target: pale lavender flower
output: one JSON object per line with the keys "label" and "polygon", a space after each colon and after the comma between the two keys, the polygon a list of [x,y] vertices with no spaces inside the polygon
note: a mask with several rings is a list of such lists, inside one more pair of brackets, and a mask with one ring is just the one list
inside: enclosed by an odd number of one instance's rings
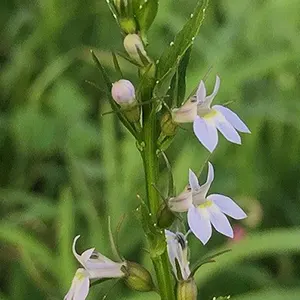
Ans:
{"label": "pale lavender flower", "polygon": [[173,110],[173,120],[178,123],[193,122],[193,129],[196,136],[201,143],[211,152],[215,149],[218,143],[218,135],[217,130],[219,130],[226,139],[232,143],[241,144],[241,139],[238,132],[250,133],[250,131],[240,118],[232,111],[226,107],[219,105],[210,106],[214,98],[217,94],[220,86],[220,79],[217,75],[215,86],[212,94],[206,97],[206,89],[203,81],[200,82],[196,95],[189,100],[179,108]]}
{"label": "pale lavender flower", "polygon": [[122,271],[122,267],[125,266],[125,262],[119,263],[114,262],[95,250],[95,248],[87,249],[89,250],[84,251],[81,255],[77,253],[75,247],[76,243],[80,236],[76,236],[73,243],[72,250],[74,255],[79,262],[84,268],[77,269],[70,288],[64,299],[65,300],[83,300],[87,297],[89,290],[90,279],[115,278],[123,277],[126,274]]}
{"label": "pale lavender flower", "polygon": [[219,232],[224,235],[233,238],[233,230],[226,216],[226,215],[238,220],[246,218],[247,216],[243,210],[230,198],[226,196],[218,194],[213,194],[206,196],[214,178],[214,170],[212,164],[208,162],[208,174],[206,183],[200,185],[197,177],[193,171],[189,169],[189,189],[187,189],[177,197],[169,199],[169,206],[172,211],[179,212],[188,211],[188,222],[190,229],[199,240],[204,244],[206,244],[212,235],[212,226]]}
{"label": "pale lavender flower", "polygon": [[136,101],[135,96],[135,89],[133,85],[130,81],[125,79],[122,79],[118,81],[114,83],[113,83],[111,91],[112,97],[119,105],[130,105]]}
{"label": "pale lavender flower", "polygon": [[[187,244],[186,235],[183,234],[179,232],[174,233],[168,230],[165,230],[165,234],[167,242],[167,247],[169,260],[171,264],[175,276],[176,276],[177,280],[182,280],[180,279],[186,280],[188,279],[191,273],[189,266],[188,255],[188,249]],[[181,275],[181,278],[178,278],[178,271],[180,271]],[[177,260],[177,265],[179,266],[180,270],[178,270],[177,271],[176,262]]]}

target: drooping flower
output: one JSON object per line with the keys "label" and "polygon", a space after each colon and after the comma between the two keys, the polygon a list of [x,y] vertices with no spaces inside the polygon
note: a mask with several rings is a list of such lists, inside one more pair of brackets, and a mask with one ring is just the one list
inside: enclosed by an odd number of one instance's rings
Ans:
{"label": "drooping flower", "polygon": [[89,250],[84,251],[81,255],[77,253],[75,247],[76,243],[80,236],[79,235],[74,238],[72,249],[74,256],[83,267],[77,270],[73,279],[71,287],[66,295],[64,299],[67,300],[83,300],[87,297],[89,290],[89,284],[91,279],[113,278],[117,278],[125,276],[125,274],[122,270],[122,266],[126,266],[126,262],[118,263],[114,262],[95,250],[95,248],[87,249]]}
{"label": "drooping flower", "polygon": [[206,97],[206,89],[203,81],[200,82],[196,95],[191,98],[179,108],[173,109],[173,120],[178,123],[193,122],[193,129],[195,134],[198,139],[208,151],[213,152],[218,143],[218,135],[217,130],[219,130],[226,139],[232,143],[241,144],[241,139],[238,132],[249,133],[251,132],[241,119],[232,111],[226,107],[219,105],[215,105],[211,107],[212,102],[217,94],[220,86],[220,79],[217,75],[213,93]]}
{"label": "drooping flower", "polygon": [[[183,234],[179,232],[174,233],[168,230],[165,230],[165,234],[167,242],[167,247],[169,259],[170,262],[175,276],[176,276],[177,280],[187,280],[189,277],[191,273],[189,266],[188,255],[188,249],[187,244],[186,235]],[[180,271],[181,274],[179,274],[181,278],[178,278],[178,272]],[[177,265],[178,265],[180,269],[180,270],[177,270],[176,264]]]}
{"label": "drooping flower", "polygon": [[213,194],[206,196],[214,178],[214,170],[212,164],[208,162],[208,174],[206,183],[200,185],[197,177],[193,171],[189,169],[189,186],[177,197],[169,199],[169,206],[172,211],[179,212],[188,211],[188,222],[190,229],[199,240],[204,244],[206,244],[212,235],[212,226],[219,232],[224,235],[233,238],[233,230],[226,216],[226,215],[238,220],[246,218],[247,216],[243,210],[230,198],[226,196],[218,194]]}

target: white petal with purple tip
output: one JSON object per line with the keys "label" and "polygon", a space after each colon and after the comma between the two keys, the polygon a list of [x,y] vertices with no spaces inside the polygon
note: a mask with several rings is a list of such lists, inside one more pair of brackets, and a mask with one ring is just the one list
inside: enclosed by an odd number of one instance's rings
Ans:
{"label": "white petal with purple tip", "polygon": [[212,234],[212,230],[210,220],[206,210],[204,209],[199,209],[194,206],[189,209],[188,214],[188,222],[190,229],[197,238],[204,244],[206,244],[210,238]]}
{"label": "white petal with purple tip", "polygon": [[238,116],[238,115],[226,107],[219,105],[214,105],[212,108],[220,112],[233,127],[237,130],[244,133],[251,133],[247,126],[245,124]]}
{"label": "white petal with purple tip", "polygon": [[208,151],[213,152],[213,151],[216,147],[218,142],[218,136],[216,127],[212,120],[206,120],[197,116],[194,121],[193,126],[194,132],[196,136],[198,139]]}
{"label": "white petal with purple tip", "polygon": [[238,220],[246,218],[247,216],[245,212],[230,198],[223,195],[217,194],[212,194],[207,197],[207,198],[215,203],[219,208],[222,212],[231,217]]}

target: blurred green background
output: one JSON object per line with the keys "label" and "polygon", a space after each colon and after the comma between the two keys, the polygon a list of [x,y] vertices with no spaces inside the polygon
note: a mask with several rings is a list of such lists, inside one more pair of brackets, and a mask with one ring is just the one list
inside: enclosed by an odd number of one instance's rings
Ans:
{"label": "blurred green background", "polygon": [[[89,55],[89,49],[94,48],[114,80],[118,79],[112,68],[111,49],[122,50],[122,38],[104,0],[1,0],[0,5],[0,108],[0,151],[1,155],[0,190],[0,300],[62,299],[69,287],[77,264],[71,252],[71,244],[75,234],[82,234],[78,246],[79,252],[93,246],[106,255],[111,255],[107,230],[107,217],[111,215],[114,228],[125,213],[125,219],[119,237],[122,254],[129,259],[142,262],[151,268],[144,247],[144,238],[139,222],[132,212],[138,204],[136,193],[144,194],[142,163],[133,139],[112,114],[101,118],[101,113],[110,110],[105,94],[86,82],[91,80],[101,87],[102,80]],[[199,299],[210,300],[215,296],[231,294],[234,300],[300,300],[300,163],[300,87],[299,83],[300,63],[300,0],[271,0],[211,1],[206,19],[194,44],[192,59],[188,72],[188,91],[192,90],[212,66],[206,85],[211,89],[217,73],[222,78],[221,89],[214,103],[234,102],[230,106],[248,125],[253,134],[243,136],[243,146],[235,146],[221,139],[219,147],[210,159],[215,167],[216,177],[212,190],[232,197],[247,210],[250,217],[234,228],[246,238],[232,244],[216,233],[205,248],[191,235],[192,263],[208,252],[225,246],[234,248],[232,252],[219,258],[216,263],[203,266],[198,272]],[[193,9],[196,1],[174,0],[162,0],[157,18],[149,34],[149,51],[156,59],[185,23]],[[168,153],[173,166],[178,192],[186,184],[188,167],[198,171],[208,154],[190,131],[180,131]],[[154,294],[140,294],[129,291],[121,282],[108,295],[108,299],[158,299]],[[110,281],[94,287],[88,299],[102,299],[114,283]],[[123,61],[123,67],[128,79],[136,80],[135,69]]]}

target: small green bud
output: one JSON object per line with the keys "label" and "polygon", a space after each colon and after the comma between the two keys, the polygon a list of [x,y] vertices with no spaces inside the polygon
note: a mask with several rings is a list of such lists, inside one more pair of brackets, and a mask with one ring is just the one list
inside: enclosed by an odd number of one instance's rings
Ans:
{"label": "small green bud", "polygon": [[132,4],[132,0],[114,0],[114,4],[118,15],[117,17],[121,28],[125,33],[135,33],[137,29],[137,24],[134,17],[133,9]]}
{"label": "small green bud", "polygon": [[197,300],[197,287],[195,282],[193,278],[189,278],[188,280],[178,282],[177,291],[177,300]]}
{"label": "small green bud", "polygon": [[125,278],[125,282],[128,286],[134,290],[144,292],[152,291],[155,288],[154,285],[151,275],[148,270],[147,270],[142,266],[134,262],[131,262],[127,261],[126,264],[126,268],[124,265]]}
{"label": "small green bud", "polygon": [[160,122],[162,131],[166,136],[172,136],[176,134],[176,132],[178,125],[174,122],[170,113],[168,112],[166,112],[162,117]]}
{"label": "small green bud", "polygon": [[158,225],[159,227],[164,229],[170,227],[174,221],[175,217],[174,213],[171,211],[167,205],[165,205],[159,210],[158,215]]}
{"label": "small green bud", "polygon": [[143,66],[147,65],[150,61],[144,48],[144,45],[139,35],[135,34],[128,34],[125,38],[123,43],[126,51],[131,58],[135,61],[142,66]]}

